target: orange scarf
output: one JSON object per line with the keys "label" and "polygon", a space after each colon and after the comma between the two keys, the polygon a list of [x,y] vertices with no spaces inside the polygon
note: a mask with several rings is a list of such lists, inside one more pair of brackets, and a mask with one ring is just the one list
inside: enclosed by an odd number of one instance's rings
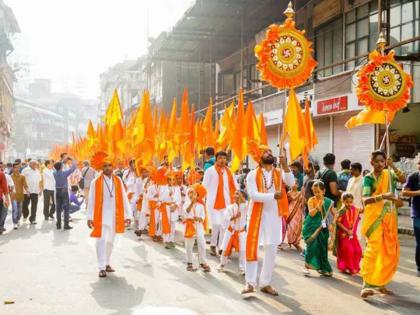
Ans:
{"label": "orange scarf", "polygon": [[[103,188],[105,179],[103,174],[95,181],[95,200],[94,207],[93,228],[92,232],[90,236],[93,237],[100,238],[102,234],[103,194]],[[112,175],[113,184],[115,188],[115,195],[116,223],[116,233],[124,233],[125,229],[124,216],[124,210],[123,197],[122,195],[123,191],[121,181],[114,175]]]}
{"label": "orange scarf", "polygon": [[170,219],[168,216],[167,209],[166,207],[170,204],[168,203],[162,202],[164,203],[161,203],[160,209],[162,216],[162,233],[165,234],[170,234],[171,232],[171,228]]}
{"label": "orange scarf", "polygon": [[[260,202],[254,202],[253,208],[248,227],[248,231],[246,244],[246,257],[247,261],[258,261],[258,254],[259,236],[261,219],[263,207],[264,204]],[[288,217],[288,202],[286,190],[285,185],[281,185],[282,197],[281,199],[277,200],[278,210],[278,215],[282,217]],[[263,172],[260,166],[256,171],[256,181],[258,192],[266,192],[265,189],[263,179]],[[273,168],[273,179],[276,192],[280,190],[280,184],[282,179],[281,173],[279,169]]]}
{"label": "orange scarf", "polygon": [[[184,238],[193,238],[195,235],[196,237],[196,230],[195,225],[196,221],[192,218],[189,218],[184,220],[185,228]],[[206,225],[207,215],[204,221],[205,222],[202,222],[204,230],[206,229]],[[193,216],[195,217],[196,215],[195,211],[195,207],[192,207],[194,208],[190,210],[193,211]],[[203,202],[202,201],[198,201],[199,204],[203,204]]]}
{"label": "orange scarf", "polygon": [[158,206],[157,205],[157,201],[151,200],[149,200],[150,218],[149,236],[152,237],[154,237],[156,233],[155,210]]}
{"label": "orange scarf", "polygon": [[245,229],[242,229],[238,231],[232,229],[234,228],[230,227],[229,226],[228,231],[232,233],[228,244],[223,254],[225,257],[229,257],[231,254],[233,249],[237,252],[241,251],[240,250],[239,234],[245,231]]}
{"label": "orange scarf", "polygon": [[[217,193],[214,206],[213,208],[216,210],[221,210],[226,208],[226,203],[224,195],[224,177],[223,173],[222,168],[219,167],[215,165],[215,169],[218,174],[218,182]],[[227,172],[228,178],[229,191],[231,200],[232,202],[236,188],[233,176],[229,168],[225,167],[225,171]]]}

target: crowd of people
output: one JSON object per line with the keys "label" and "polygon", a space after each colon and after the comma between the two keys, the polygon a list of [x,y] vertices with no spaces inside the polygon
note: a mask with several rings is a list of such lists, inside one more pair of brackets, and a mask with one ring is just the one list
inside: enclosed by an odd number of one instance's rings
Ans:
{"label": "crowd of people", "polygon": [[[399,250],[397,223],[397,209],[403,203],[396,191],[397,183],[405,184],[401,195],[411,198],[412,214],[417,244],[415,257],[420,277],[420,176],[418,171],[407,178],[382,151],[374,151],[371,156],[372,171],[364,172],[360,163],[342,160],[340,173],[335,172],[335,156],[331,153],[324,155],[322,167],[310,162],[304,166],[302,161],[287,162],[285,156],[276,157],[268,147],[260,146],[254,158],[258,165],[252,170],[245,168],[233,174],[228,166],[228,153],[221,151],[216,153],[212,147],[204,151],[203,168],[190,169],[184,172],[165,162],[158,167],[151,165],[142,165],[131,159],[126,168],[124,163],[112,161],[105,155],[79,163],[63,152],[60,161],[17,161],[6,166],[0,163],[0,192],[1,200],[0,233],[5,232],[4,225],[8,208],[11,203],[13,228],[18,229],[22,221],[36,224],[38,199],[42,194],[44,220],[55,220],[57,229],[70,230],[71,214],[86,206],[88,224],[96,241],[99,277],[106,277],[107,273],[115,271],[110,263],[115,236],[131,228],[139,238],[150,237],[155,243],[161,243],[169,251],[176,247],[175,238],[177,228],[181,226],[186,252],[187,271],[212,272],[207,260],[207,238],[209,242],[208,253],[220,260],[216,270],[223,273],[233,252],[238,252],[238,272],[245,277],[244,295],[252,293],[259,287],[262,292],[271,295],[279,295],[271,285],[276,256],[283,250],[294,247],[304,258],[302,274],[309,277],[313,269],[326,278],[334,274],[329,258],[329,251],[336,257],[336,266],[339,271],[351,275],[359,274],[363,279],[361,297],[366,298],[377,293],[390,294],[386,286],[391,280],[398,266]],[[258,276],[259,250],[264,247],[261,270]],[[198,265],[194,260],[193,249],[196,244],[198,249]],[[364,252],[360,242],[362,238],[367,242]]]}

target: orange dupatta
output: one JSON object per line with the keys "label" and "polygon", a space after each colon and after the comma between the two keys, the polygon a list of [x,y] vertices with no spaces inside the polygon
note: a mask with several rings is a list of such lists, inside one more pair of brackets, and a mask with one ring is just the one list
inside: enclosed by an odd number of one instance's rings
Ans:
{"label": "orange dupatta", "polygon": [[161,204],[160,209],[162,216],[162,233],[165,234],[170,234],[171,232],[171,226],[170,221],[168,217],[166,206],[170,204],[164,202],[162,203]]}
{"label": "orange dupatta", "polygon": [[[226,202],[224,196],[224,178],[222,170],[218,166],[214,165],[215,169],[218,174],[218,182],[217,193],[214,206],[213,208],[216,210],[221,210],[226,208]],[[225,171],[227,172],[229,189],[231,201],[233,200],[233,197],[236,190],[236,187],[234,181],[233,176],[229,168],[225,167]]]}
{"label": "orange dupatta", "polygon": [[[94,210],[93,225],[93,229],[90,235],[91,237],[100,238],[102,234],[102,224],[103,196],[104,176],[103,174],[95,181],[95,197]],[[112,178],[115,189],[116,215],[116,233],[124,233],[125,229],[124,218],[124,210],[123,197],[122,195],[123,191],[121,181],[114,175],[112,175]]]}
{"label": "orange dupatta", "polygon": [[157,201],[151,200],[149,200],[150,218],[149,236],[152,237],[154,237],[156,233],[155,211],[157,208]]}
{"label": "orange dupatta", "polygon": [[[263,206],[263,202],[254,202],[253,208],[250,219],[248,229],[247,239],[246,244],[246,261],[258,261],[258,255],[259,235]],[[278,215],[284,217],[288,217],[288,202],[286,190],[285,185],[281,185],[281,189],[282,195],[281,199],[277,200],[278,210]],[[261,167],[256,168],[256,181],[258,192],[265,192],[263,180],[263,176]],[[276,191],[280,191],[280,184],[282,180],[281,173],[279,169],[273,168],[273,178],[274,184]]]}

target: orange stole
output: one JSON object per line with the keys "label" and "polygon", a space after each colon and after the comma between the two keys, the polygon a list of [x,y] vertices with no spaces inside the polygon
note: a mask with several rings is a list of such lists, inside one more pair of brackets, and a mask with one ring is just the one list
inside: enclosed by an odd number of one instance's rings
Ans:
{"label": "orange stole", "polygon": [[[224,177],[222,171],[219,167],[215,166],[215,169],[218,174],[218,184],[216,197],[214,207],[212,207],[216,210],[220,210],[226,208],[226,202],[224,196]],[[229,168],[225,167],[225,171],[227,172],[229,189],[231,201],[233,200],[233,197],[236,190],[236,187],[234,181],[233,176]]]}
{"label": "orange stole", "polygon": [[187,238],[193,238],[196,234],[196,230],[194,224],[195,223],[194,219],[186,219],[184,222],[185,226],[185,230],[184,237]]}
{"label": "orange stole", "polygon": [[[103,199],[103,188],[105,179],[103,174],[95,181],[95,199],[94,210],[93,225],[93,229],[90,235],[92,237],[100,238],[102,235],[102,221]],[[115,188],[116,216],[116,233],[124,233],[125,229],[124,218],[124,212],[123,197],[122,195],[123,191],[121,181],[114,175],[112,175],[113,184]]]}
{"label": "orange stole", "polygon": [[[254,202],[252,213],[249,222],[247,238],[246,245],[246,257],[247,261],[258,261],[258,256],[259,234],[263,207],[263,203],[259,202]],[[288,202],[286,190],[285,185],[281,185],[282,197],[281,199],[277,200],[278,210],[278,215],[284,217],[288,217]],[[256,181],[258,192],[265,192],[262,169],[259,166],[256,171]],[[273,169],[273,176],[274,186],[277,192],[280,190],[280,184],[282,180],[281,173],[279,169]]]}
{"label": "orange stole", "polygon": [[169,204],[169,203],[164,202],[162,203],[161,204],[160,209],[162,216],[162,233],[165,234],[169,234],[171,233],[171,229],[170,220],[168,217],[166,206],[170,205]]}
{"label": "orange stole", "polygon": [[228,231],[232,233],[228,244],[223,254],[225,257],[229,257],[231,255],[233,248],[237,252],[241,251],[240,250],[239,235],[240,233],[245,231],[245,229],[241,229],[240,231],[232,230],[234,229],[230,226],[229,225]]}
{"label": "orange stole", "polygon": [[155,211],[157,208],[157,201],[149,200],[150,218],[149,236],[152,237],[154,237],[156,233],[156,228]]}
{"label": "orange stole", "polygon": [[136,210],[139,212],[141,212],[142,208],[143,196],[140,196],[138,200],[136,202]]}

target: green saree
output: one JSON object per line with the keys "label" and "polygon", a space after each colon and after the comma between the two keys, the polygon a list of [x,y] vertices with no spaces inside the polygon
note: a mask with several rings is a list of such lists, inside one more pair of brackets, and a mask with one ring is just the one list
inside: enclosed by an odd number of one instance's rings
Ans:
{"label": "green saree", "polygon": [[[302,233],[306,245],[305,256],[305,264],[308,269],[313,269],[325,275],[332,275],[332,268],[328,260],[328,246],[329,232],[328,228],[322,228],[322,222],[323,218],[327,218],[329,212],[333,205],[333,201],[328,198],[324,198],[322,213],[319,211],[312,217],[308,214],[304,221]],[[309,209],[315,208],[317,200],[315,197],[309,198],[308,205]]]}

